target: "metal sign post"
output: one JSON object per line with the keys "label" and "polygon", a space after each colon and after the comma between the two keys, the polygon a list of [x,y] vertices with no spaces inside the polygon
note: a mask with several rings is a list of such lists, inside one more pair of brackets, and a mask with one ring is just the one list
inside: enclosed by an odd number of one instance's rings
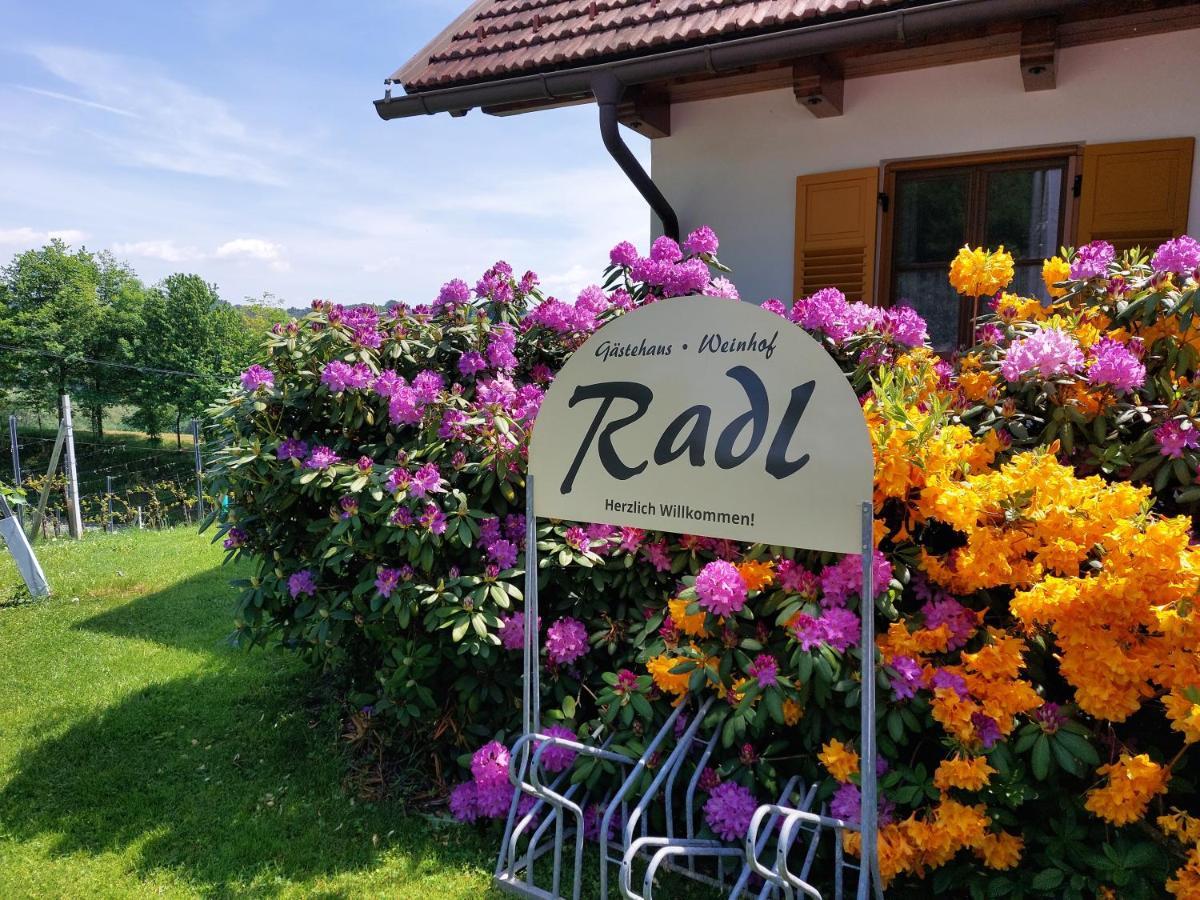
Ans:
{"label": "metal sign post", "polygon": [[[531,443],[527,479],[523,731],[510,756],[510,778],[516,787],[495,872],[498,887],[527,897],[561,897],[563,853],[574,840],[572,898],[580,897],[586,808],[599,807],[600,892],[607,898],[610,868],[616,865],[623,897],[649,899],[660,867],[741,893],[755,873],[765,880],[759,896],[822,896],[808,879],[822,835],[833,835],[836,893],[855,874],[858,900],[883,897],[876,854],[877,799],[875,717],[872,448],[858,399],[835,361],[804,331],[764,310],[719,298],[689,297],[655,302],[611,320],[573,353],[545,394]],[[695,796],[701,774],[730,712],[687,694],[636,760],[618,751],[602,733],[587,743],[549,736],[541,732],[537,516],[862,555],[861,805],[859,823],[846,822],[812,811],[816,788],[790,781],[777,802],[757,809],[744,847],[697,837]],[[569,781],[570,769],[548,778],[539,761],[554,745],[617,765],[619,786],[600,797]],[[859,862],[844,857],[841,840],[846,831],[861,832]],[[540,886],[534,868],[545,855],[552,859],[549,886]],[[635,891],[635,865],[645,865],[640,894]],[[796,853],[803,857],[794,872],[789,862]],[[694,716],[680,723],[685,705]],[[762,862],[774,846],[774,861]]]}

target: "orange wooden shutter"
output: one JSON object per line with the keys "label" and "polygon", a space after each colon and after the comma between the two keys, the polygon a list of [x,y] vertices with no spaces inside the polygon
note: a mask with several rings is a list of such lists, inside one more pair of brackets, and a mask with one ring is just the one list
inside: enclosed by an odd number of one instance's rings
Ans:
{"label": "orange wooden shutter", "polygon": [[850,301],[871,300],[874,288],[878,171],[875,167],[822,174],[799,176],[797,180],[795,246],[794,297],[805,297],[824,287],[838,287]]}
{"label": "orange wooden shutter", "polygon": [[1135,246],[1151,251],[1165,240],[1187,231],[1194,141],[1190,138],[1089,145],[1084,147],[1079,221],[1076,237],[1077,246],[1099,239],[1111,241],[1120,251]]}

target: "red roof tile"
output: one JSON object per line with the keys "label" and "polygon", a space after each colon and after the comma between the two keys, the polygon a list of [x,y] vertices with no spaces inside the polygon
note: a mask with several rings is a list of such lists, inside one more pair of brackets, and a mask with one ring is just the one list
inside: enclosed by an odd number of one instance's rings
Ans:
{"label": "red roof tile", "polygon": [[904,0],[478,0],[391,78],[413,92],[585,64],[599,60],[640,54],[745,33],[755,33],[896,4]]}

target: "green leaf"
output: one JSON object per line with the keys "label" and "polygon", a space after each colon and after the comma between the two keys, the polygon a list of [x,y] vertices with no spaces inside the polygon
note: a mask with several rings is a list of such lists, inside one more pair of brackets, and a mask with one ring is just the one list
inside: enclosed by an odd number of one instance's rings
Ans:
{"label": "green leaf", "polygon": [[1031,756],[1031,766],[1034,776],[1039,780],[1045,780],[1049,773],[1051,751],[1050,753],[1049,740],[1045,734],[1041,734],[1035,742]]}
{"label": "green leaf", "polygon": [[1049,868],[1041,871],[1031,879],[1030,885],[1033,889],[1041,891],[1048,891],[1053,890],[1063,883],[1066,874],[1060,869],[1056,868]]}

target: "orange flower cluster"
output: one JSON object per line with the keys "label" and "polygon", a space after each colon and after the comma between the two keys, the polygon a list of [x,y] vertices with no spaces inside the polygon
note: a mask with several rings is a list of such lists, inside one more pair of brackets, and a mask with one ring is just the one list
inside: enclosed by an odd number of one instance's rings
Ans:
{"label": "orange flower cluster", "polygon": [[978,652],[962,654],[962,665],[944,666],[943,671],[962,676],[969,693],[963,697],[953,688],[939,688],[934,691],[931,715],[954,738],[964,746],[974,747],[984,742],[979,730],[977,713],[995,722],[1001,736],[1009,736],[1016,724],[1016,716],[1037,709],[1043,702],[1032,685],[1021,677],[1025,642],[998,629],[988,629],[989,643]]}
{"label": "orange flower cluster", "polygon": [[1096,773],[1109,778],[1109,785],[1088,791],[1085,806],[1089,811],[1116,825],[1123,825],[1136,821],[1144,816],[1148,805],[1153,796],[1166,792],[1170,771],[1155,763],[1145,754],[1134,756],[1123,752],[1116,763],[1101,766]]}
{"label": "orange flower cluster", "polygon": [[[971,849],[988,868],[1000,870],[1012,868],[1018,864],[1024,844],[1020,837],[1001,831],[989,831],[991,821],[983,804],[968,805],[944,797],[922,817],[914,814],[901,821],[882,826],[878,832],[878,854],[881,876],[886,886],[897,874],[912,873],[922,878],[927,871],[945,865],[962,849]],[[860,847],[860,835],[847,833],[843,839],[847,852],[858,854]]]}
{"label": "orange flower cluster", "polygon": [[1008,285],[1014,276],[1013,258],[1002,246],[996,251],[986,251],[981,248],[972,248],[964,246],[951,264],[949,278],[951,284],[959,294],[968,297],[976,297],[994,294]]}
{"label": "orange flower cluster", "polygon": [[844,783],[849,782],[859,771],[860,759],[858,753],[835,738],[826,743],[818,757],[832,777],[838,781]]}
{"label": "orange flower cluster", "polygon": [[991,767],[984,756],[959,757],[943,760],[935,771],[933,780],[935,787],[944,792],[952,788],[957,788],[970,791],[979,791],[986,785],[996,770]]}

